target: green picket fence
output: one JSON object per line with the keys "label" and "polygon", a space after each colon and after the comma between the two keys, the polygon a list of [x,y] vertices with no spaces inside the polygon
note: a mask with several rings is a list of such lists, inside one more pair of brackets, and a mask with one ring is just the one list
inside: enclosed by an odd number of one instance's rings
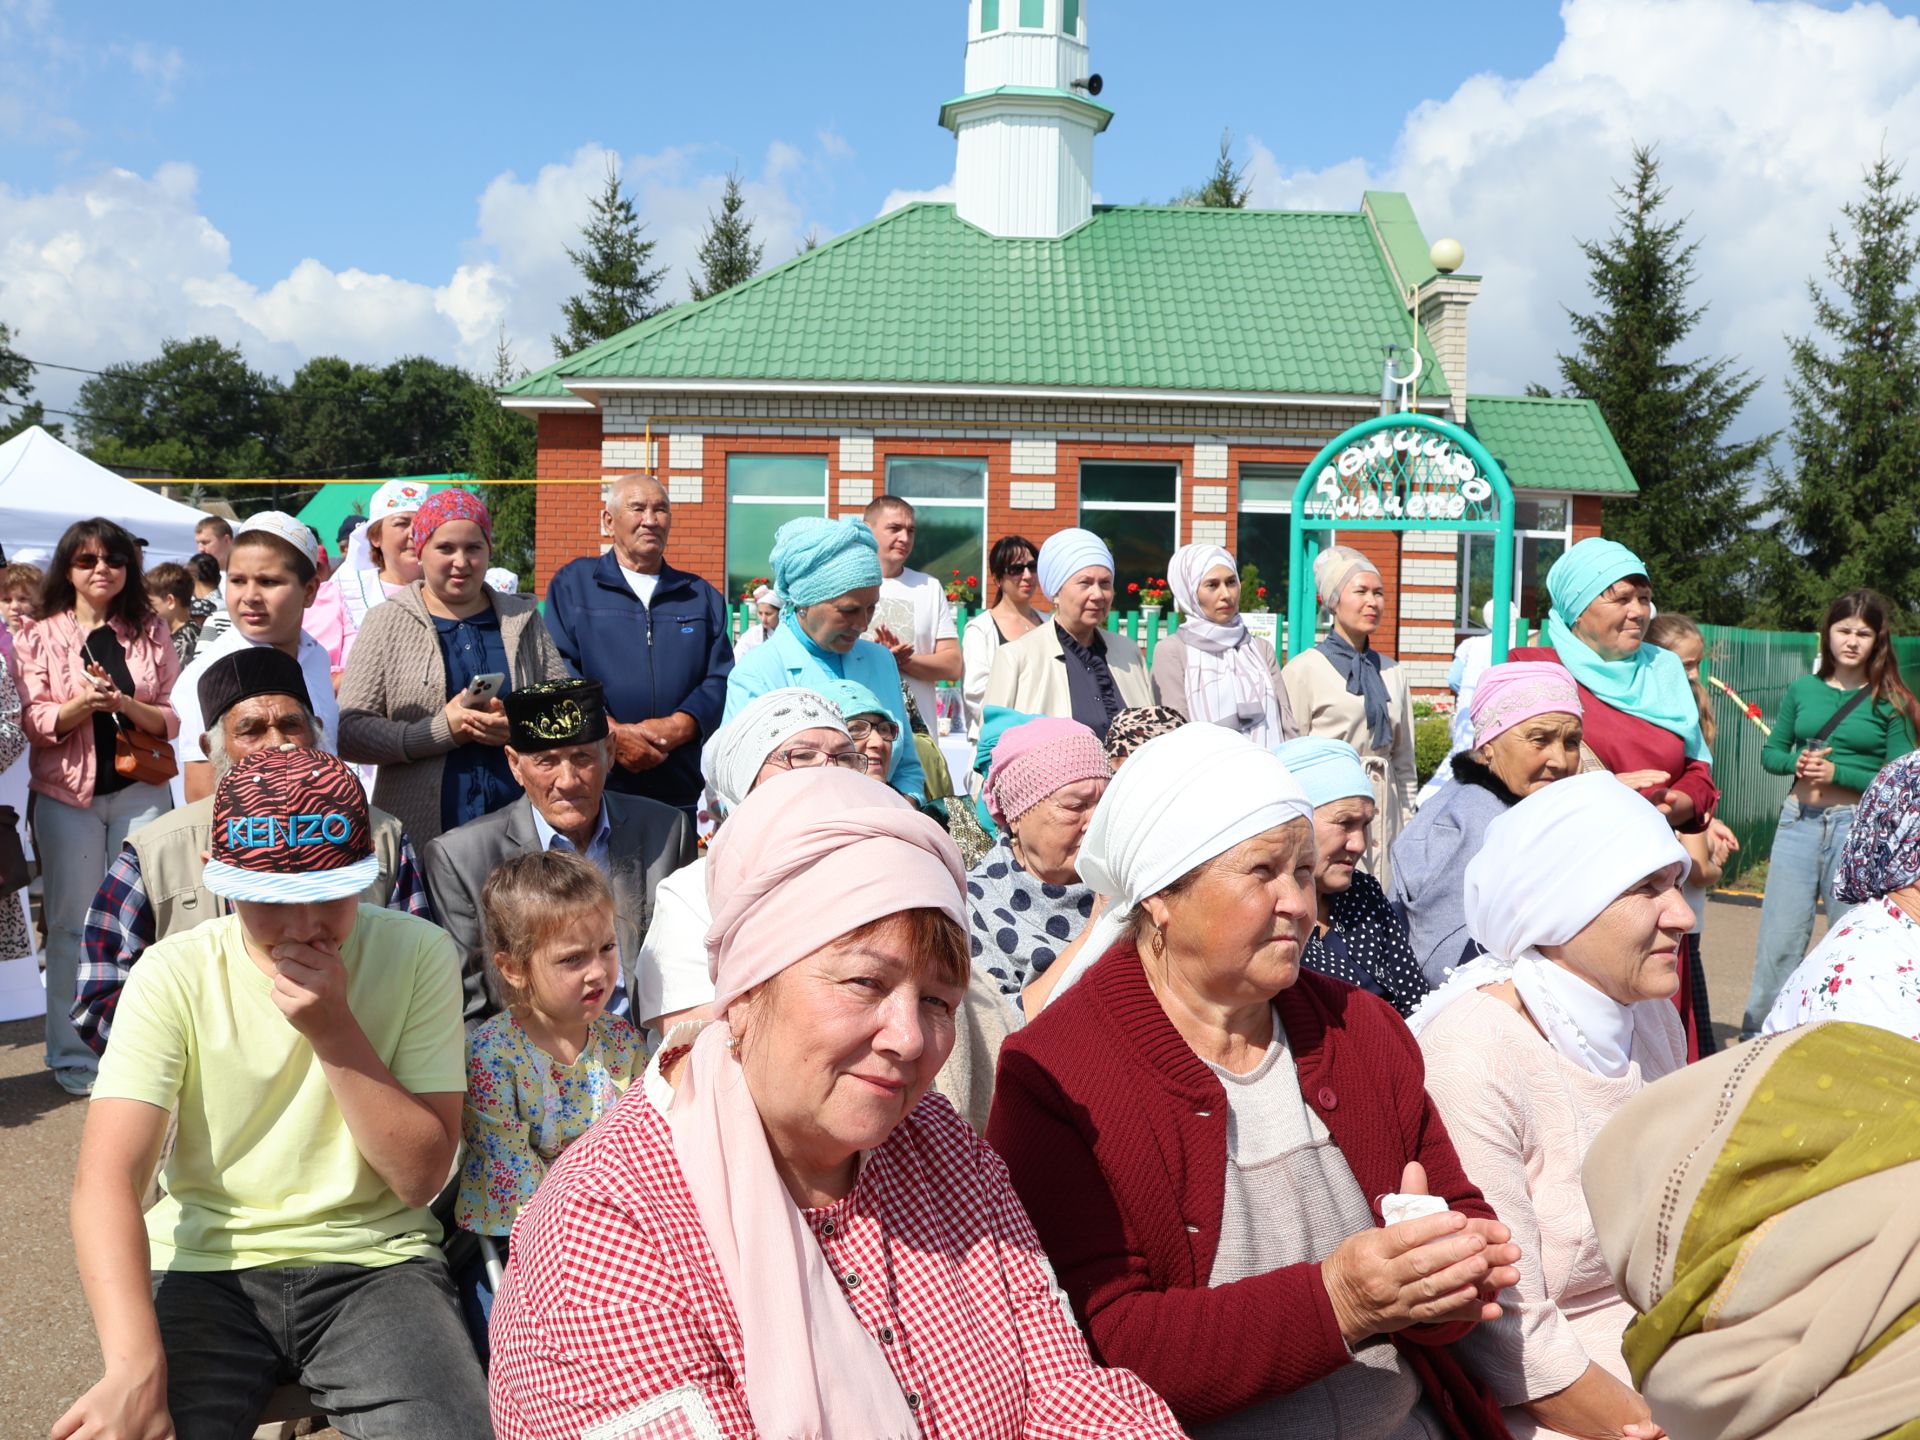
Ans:
{"label": "green picket fence", "polygon": [[[1760,762],[1766,736],[1739,703],[1709,682],[1718,729],[1714,752],[1714,777],[1723,794],[1718,816],[1735,831],[1743,848],[1729,860],[1725,883],[1730,883],[1768,858],[1782,803],[1792,787],[1791,777],[1768,774]],[[1810,632],[1769,632],[1705,625],[1700,627],[1707,646],[1702,680],[1718,679],[1771,724],[1792,681],[1813,672],[1818,652],[1816,636]],[[1920,674],[1920,637],[1895,638],[1894,649],[1904,677]]]}
{"label": "green picket fence", "polygon": [[[1150,665],[1159,638],[1178,629],[1181,618],[1170,606],[1158,611],[1114,612],[1108,616],[1107,630],[1111,633],[1123,634],[1140,646]],[[758,623],[751,603],[742,602],[732,608],[732,632],[735,639],[750,625]],[[978,607],[953,605],[956,630],[963,633],[967,624],[979,611]],[[1284,645],[1285,627],[1282,623],[1276,638],[1276,646]]]}

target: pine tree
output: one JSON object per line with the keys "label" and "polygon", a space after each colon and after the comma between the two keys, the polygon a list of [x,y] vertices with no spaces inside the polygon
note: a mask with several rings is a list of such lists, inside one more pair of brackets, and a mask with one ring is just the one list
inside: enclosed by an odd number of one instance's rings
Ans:
{"label": "pine tree", "polygon": [[823,242],[817,230],[810,228],[796,248],[796,256],[807,253],[818,248]]}
{"label": "pine tree", "polygon": [[1767,568],[1763,617],[1771,624],[1801,628],[1816,624],[1830,598],[1858,585],[1878,589],[1908,616],[1920,602],[1920,299],[1913,288],[1920,247],[1912,225],[1920,199],[1899,189],[1903,168],[1883,154],[1865,172],[1862,196],[1842,208],[1849,233],[1830,232],[1826,269],[1832,290],[1809,280],[1817,333],[1790,340],[1791,473],[1777,474],[1768,495],[1785,532]]}
{"label": "pine tree", "polygon": [[615,162],[609,158],[603,191],[592,203],[592,217],[582,229],[583,247],[565,252],[586,281],[586,290],[563,303],[565,333],[552,337],[557,354],[570,355],[626,329],[667,308],[655,299],[666,269],[647,270],[656,242],[642,237],[644,226],[624,191]]}
{"label": "pine tree", "polygon": [[737,173],[728,173],[720,213],[709,212],[709,225],[699,251],[701,276],[689,276],[692,299],[698,301],[712,297],[752,277],[760,267],[764,244],[753,242],[754,221],[745,215],[745,203]]}
{"label": "pine tree", "polygon": [[1631,180],[1615,188],[1618,225],[1608,240],[1581,243],[1598,308],[1589,315],[1568,311],[1578,348],[1557,358],[1566,393],[1595,400],[1641,489],[1637,500],[1607,505],[1605,531],[1643,558],[1660,607],[1714,623],[1738,623],[1747,614],[1758,545],[1755,523],[1762,507],[1747,497],[1776,435],[1729,443],[1726,436],[1761,383],[1725,359],[1681,359],[1677,353],[1706,310],[1688,305],[1698,245],[1684,241],[1685,222],[1661,216],[1668,192],[1658,184],[1659,161],[1650,148],[1635,147]]}
{"label": "pine tree", "polygon": [[1246,177],[1246,167],[1233,165],[1230,129],[1224,129],[1222,135],[1213,171],[1200,187],[1183,191],[1174,201],[1176,205],[1201,208],[1246,208],[1253,187]]}

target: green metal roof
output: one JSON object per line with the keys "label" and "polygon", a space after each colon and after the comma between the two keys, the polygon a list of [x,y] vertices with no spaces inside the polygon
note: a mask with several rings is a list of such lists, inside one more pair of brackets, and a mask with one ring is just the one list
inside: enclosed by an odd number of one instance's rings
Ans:
{"label": "green metal roof", "polygon": [[1596,403],[1586,399],[1471,395],[1467,403],[1468,428],[1497,460],[1514,488],[1622,496],[1639,494],[1638,486]]}
{"label": "green metal roof", "polygon": [[1440,274],[1430,259],[1430,247],[1406,195],[1398,192],[1367,191],[1362,200],[1373,219],[1402,284],[1416,288]]}
{"label": "green metal roof", "polygon": [[[921,203],[905,206],[707,301],[683,304],[546,368],[502,392],[514,398],[565,397],[561,378],[1001,385],[1377,396],[1386,345],[1408,339],[1409,318],[1363,214],[1161,207],[1098,207],[1089,222],[1059,240],[998,239],[959,219],[950,204]],[[1448,394],[1437,361],[1423,336],[1428,397]]]}
{"label": "green metal roof", "polygon": [[991,99],[1014,98],[1065,104],[1084,110],[1094,121],[1097,133],[1105,132],[1114,117],[1112,109],[1075,90],[1052,87],[1041,87],[1021,85],[1002,85],[985,90],[967,93],[949,100],[942,105],[939,112],[939,124],[951,129],[960,111]]}

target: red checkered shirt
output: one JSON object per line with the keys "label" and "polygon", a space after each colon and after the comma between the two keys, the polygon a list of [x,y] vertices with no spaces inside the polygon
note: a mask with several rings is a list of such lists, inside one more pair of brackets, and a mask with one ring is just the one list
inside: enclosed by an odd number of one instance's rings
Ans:
{"label": "red checkered shirt", "polygon": [[[865,1163],[852,1193],[830,1207],[802,1212],[861,1323],[881,1346],[928,1440],[1092,1440],[1092,1436],[1152,1440],[1184,1434],[1163,1402],[1130,1371],[1096,1368],[1000,1160],[940,1096],[930,1094]],[[743,1382],[745,1357],[735,1306],[675,1158],[666,1121],[637,1082],[613,1113],[567,1151],[519,1217],[507,1275],[491,1317],[491,1400],[497,1440],[574,1440],[592,1426],[620,1436],[699,1434],[694,1427],[616,1424],[678,1389],[696,1393],[727,1440],[757,1436]]]}

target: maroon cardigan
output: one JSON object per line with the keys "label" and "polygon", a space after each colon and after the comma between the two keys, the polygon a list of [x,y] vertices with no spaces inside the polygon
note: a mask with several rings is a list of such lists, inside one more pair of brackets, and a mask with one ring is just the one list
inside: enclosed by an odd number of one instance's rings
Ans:
{"label": "maroon cardigan", "polygon": [[[1133,945],[1124,942],[1002,1048],[988,1132],[1102,1364],[1131,1368],[1165,1399],[1184,1425],[1217,1419],[1320,1380],[1350,1361],[1318,1263],[1303,1263],[1211,1289],[1207,1285],[1222,1228],[1229,1114],[1223,1085],[1175,1030],[1150,989]],[[1305,1097],[1326,1124],[1377,1216],[1379,1196],[1398,1190],[1406,1162],[1422,1162],[1432,1190],[1465,1215],[1493,1219],[1492,1209],[1467,1177],[1425,1088],[1421,1053],[1403,1021],[1385,1002],[1339,982],[1306,972],[1276,1000]],[[1394,1337],[1455,1440],[1504,1440],[1499,1404],[1446,1347],[1470,1328],[1462,1323],[1403,1331]]]}

